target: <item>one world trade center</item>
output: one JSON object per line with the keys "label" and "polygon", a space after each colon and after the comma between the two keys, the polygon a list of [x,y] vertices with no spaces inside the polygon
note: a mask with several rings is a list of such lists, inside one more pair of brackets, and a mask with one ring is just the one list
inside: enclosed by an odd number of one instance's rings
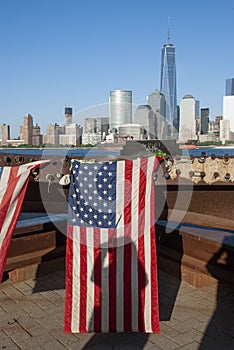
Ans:
{"label": "one world trade center", "polygon": [[177,103],[177,99],[176,76],[176,69],[175,50],[175,46],[170,43],[170,39],[169,30],[168,31],[168,43],[164,45],[162,49],[161,64],[161,74],[160,91],[164,94],[166,102],[166,114],[167,130],[167,134],[169,139],[177,139],[178,130],[179,124],[178,126]]}

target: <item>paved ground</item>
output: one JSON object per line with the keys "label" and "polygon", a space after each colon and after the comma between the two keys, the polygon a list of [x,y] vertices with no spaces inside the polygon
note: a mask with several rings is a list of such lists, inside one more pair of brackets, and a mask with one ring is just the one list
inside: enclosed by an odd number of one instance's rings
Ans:
{"label": "paved ground", "polygon": [[64,334],[63,327],[64,298],[65,294],[64,285],[64,269],[58,269],[46,275],[38,277],[34,280],[28,280],[24,282],[13,283],[8,281],[3,282],[0,286],[0,349],[48,349],[52,350],[69,349],[95,349],[99,350],[114,349],[144,349],[148,350],[157,349],[171,350],[176,349],[192,350],[199,349],[225,350],[234,349],[234,298],[233,285],[225,285],[211,286],[198,289],[187,284],[160,271],[159,279],[160,314],[161,334],[154,334],[130,333],[118,334]]}

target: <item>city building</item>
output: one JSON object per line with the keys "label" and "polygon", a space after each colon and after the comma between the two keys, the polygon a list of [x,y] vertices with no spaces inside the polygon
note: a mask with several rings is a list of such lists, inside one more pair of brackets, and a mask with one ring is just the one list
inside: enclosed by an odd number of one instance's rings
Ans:
{"label": "city building", "polygon": [[5,124],[2,124],[1,127],[1,145],[4,146],[8,145],[8,140],[10,140],[10,126]]}
{"label": "city building", "polygon": [[91,144],[95,145],[105,139],[106,135],[108,134],[109,126],[109,118],[107,117],[100,117],[96,118],[85,118],[84,123],[84,133],[82,136],[82,144]]}
{"label": "city building", "polygon": [[74,124],[67,124],[64,129],[64,133],[60,133],[59,136],[59,144],[64,145],[70,145],[77,146],[81,144],[83,129],[80,125]]}
{"label": "city building", "polygon": [[209,119],[210,111],[209,113],[209,108],[202,108],[201,111],[201,134],[207,134],[208,132]]}
{"label": "city building", "polygon": [[143,125],[146,132],[146,135],[147,139],[155,139],[157,134],[157,127],[156,114],[153,110],[151,106],[147,105],[142,105],[138,106],[135,112],[135,123],[138,124]]}
{"label": "city building", "polygon": [[103,140],[108,133],[109,127],[109,117],[99,117],[97,118],[96,119],[96,131],[97,133],[101,132],[102,138]]}
{"label": "city building", "polygon": [[164,94],[159,91],[160,90],[154,89],[147,97],[147,104],[152,108],[155,113],[156,123],[156,131],[155,138],[161,139],[161,140],[166,138],[167,125],[165,115],[166,117],[166,102]]}
{"label": "city building", "polygon": [[65,121],[66,125],[68,125],[72,124],[72,108],[70,107],[65,107]]}
{"label": "city building", "polygon": [[195,120],[196,105],[194,97],[191,95],[187,94],[181,99],[180,106],[180,118],[179,137],[179,141],[182,142],[186,142],[197,139],[196,130],[196,118]]}
{"label": "city building", "polygon": [[46,130],[46,134],[43,139],[43,143],[49,144],[53,144],[58,145],[59,143],[59,135],[64,134],[64,127],[59,126],[56,122],[55,124],[50,124],[48,125]]}
{"label": "city building", "polygon": [[161,72],[160,91],[164,94],[166,102],[166,119],[168,124],[167,137],[169,139],[174,139],[178,137],[179,124],[177,110],[177,97],[176,70],[175,47],[174,45],[170,43],[170,35],[168,29],[168,43],[163,46],[161,56]]}
{"label": "city building", "polygon": [[198,136],[201,132],[201,118],[200,114],[201,116],[200,111],[200,102],[201,101],[197,100],[195,102],[195,112],[196,128],[196,133]]}
{"label": "city building", "polygon": [[84,133],[82,136],[82,144],[85,145],[92,144],[90,145],[95,145],[99,144],[102,140],[102,136],[101,133]]}
{"label": "city building", "polygon": [[40,127],[37,123],[34,127],[33,125],[32,136],[32,144],[33,146],[37,146],[42,145],[43,140]]}
{"label": "city building", "polygon": [[30,145],[32,145],[32,141],[33,125],[33,117],[29,114],[27,114],[24,118],[24,124],[22,130],[22,139],[23,139],[25,144]]}
{"label": "city building", "polygon": [[85,118],[84,121],[84,133],[94,133],[92,134],[96,133],[96,119],[94,118]]}
{"label": "city building", "polygon": [[118,127],[123,124],[131,124],[132,122],[132,91],[116,90],[110,92],[109,103],[109,116],[110,120],[109,121],[111,130],[118,130]]}
{"label": "city building", "polygon": [[223,116],[225,120],[229,120],[230,122],[230,127],[231,131],[234,131],[234,78],[230,79],[227,79],[226,82],[225,96],[223,98]]}
{"label": "city building", "polygon": [[123,124],[119,126],[118,131],[119,129],[118,135],[120,138],[124,138],[132,140],[139,140],[146,139],[146,135],[144,126],[140,124],[134,124],[130,123],[132,124]]}
{"label": "city building", "polygon": [[225,90],[225,96],[233,96],[234,94],[234,78],[229,78],[231,79],[226,79]]}
{"label": "city building", "polygon": [[208,132],[209,134],[213,133],[215,135],[216,139],[216,141],[219,141],[220,139],[220,121],[223,120],[223,116],[216,116],[214,121],[210,121],[208,125]]}
{"label": "city building", "polygon": [[213,133],[209,134],[202,134],[198,136],[199,143],[200,142],[215,142],[217,141],[216,138],[215,134]]}
{"label": "city building", "polygon": [[219,137],[221,142],[222,140],[222,143],[225,143],[225,141],[229,141],[230,139],[230,121],[228,120],[223,119],[221,120],[220,121],[220,135]]}

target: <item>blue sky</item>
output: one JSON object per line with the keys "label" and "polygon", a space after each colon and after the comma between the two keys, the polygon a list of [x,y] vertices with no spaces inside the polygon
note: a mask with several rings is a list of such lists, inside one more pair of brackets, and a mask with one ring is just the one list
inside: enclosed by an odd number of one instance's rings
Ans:
{"label": "blue sky", "polygon": [[[105,0],[94,1],[64,0],[9,0],[0,2],[0,41],[1,53],[0,76],[0,123],[10,124],[13,138],[19,135],[19,126],[23,121],[23,116],[28,113],[32,114],[35,123],[39,124],[44,132],[48,123],[63,123],[64,106],[72,106],[74,113],[94,105],[108,103],[110,89],[125,89],[133,91],[133,103],[138,104],[146,104],[146,96],[155,88],[160,88],[160,70],[161,48],[167,41],[167,21],[169,15],[171,26],[171,41],[176,48],[178,105],[183,96],[189,93],[201,102],[201,107],[209,107],[212,117],[222,114],[222,100],[225,90],[225,79],[234,77],[234,4],[233,0],[161,1],[151,0],[145,1],[121,0],[117,1]],[[76,121],[83,124],[82,114]]]}

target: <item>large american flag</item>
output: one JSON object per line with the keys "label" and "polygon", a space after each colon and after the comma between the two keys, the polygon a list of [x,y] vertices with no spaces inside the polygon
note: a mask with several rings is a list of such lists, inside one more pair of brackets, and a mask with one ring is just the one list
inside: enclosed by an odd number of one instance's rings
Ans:
{"label": "large american flag", "polygon": [[30,173],[33,170],[37,168],[42,164],[48,161],[37,161],[35,162],[15,167],[6,166],[4,167],[0,167],[0,284],[2,279],[3,274],[10,245],[10,241],[16,225],[18,218],[23,202],[26,191]]}
{"label": "large american flag", "polygon": [[159,164],[160,158],[154,157],[108,162],[83,162],[76,160],[72,160],[69,200],[66,256],[66,280],[65,323],[64,328],[65,332],[122,332],[126,331],[153,332],[159,332],[158,291],[156,249],[154,223],[154,187],[153,174]]}

